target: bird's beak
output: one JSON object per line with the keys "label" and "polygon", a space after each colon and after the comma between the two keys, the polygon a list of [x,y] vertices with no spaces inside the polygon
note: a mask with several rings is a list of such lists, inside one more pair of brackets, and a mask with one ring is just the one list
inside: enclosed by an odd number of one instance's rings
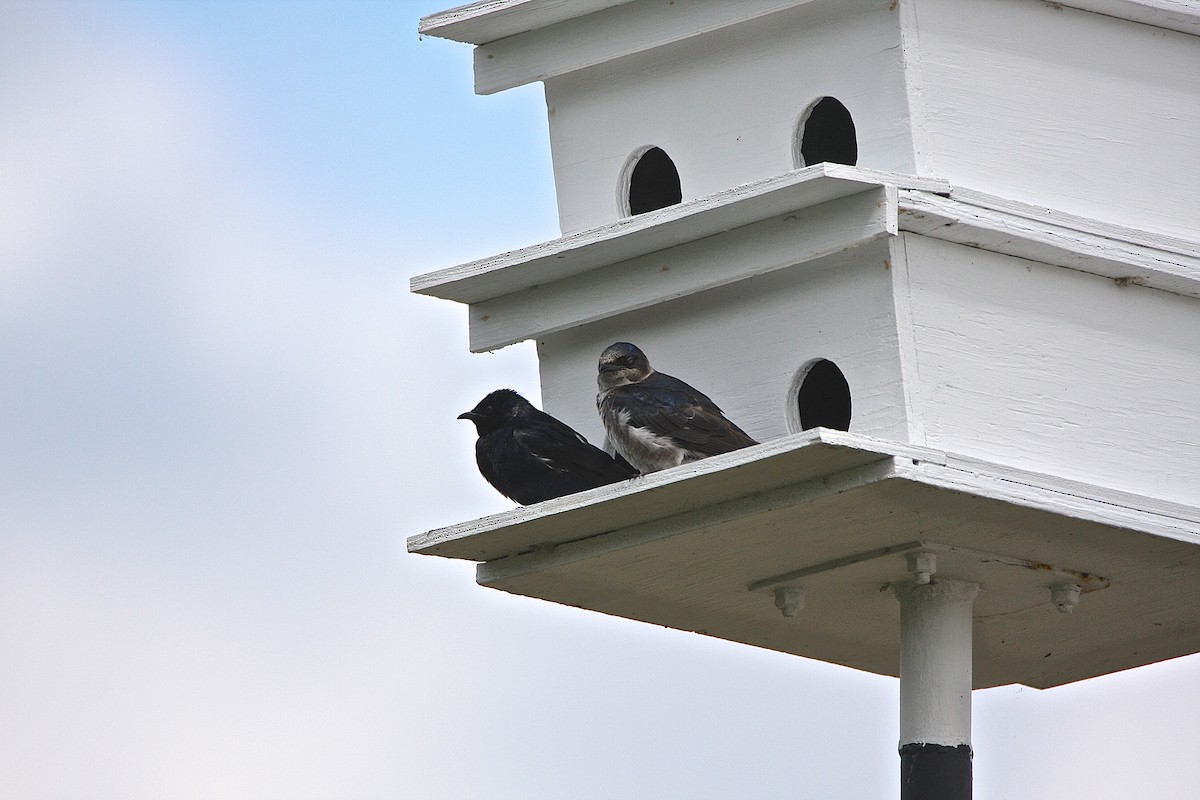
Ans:
{"label": "bird's beak", "polygon": [[619,368],[617,364],[612,363],[609,363],[600,365],[599,370],[600,373],[610,372],[615,371]]}
{"label": "bird's beak", "polygon": [[458,415],[457,419],[462,419],[474,421],[478,419],[479,415],[474,411],[469,411]]}

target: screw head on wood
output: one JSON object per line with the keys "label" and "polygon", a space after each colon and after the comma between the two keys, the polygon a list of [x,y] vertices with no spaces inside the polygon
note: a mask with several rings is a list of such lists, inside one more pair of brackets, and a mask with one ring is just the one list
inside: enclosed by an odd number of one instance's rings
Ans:
{"label": "screw head on wood", "polygon": [[1061,613],[1071,613],[1074,609],[1079,600],[1081,593],[1081,586],[1073,583],[1060,583],[1055,584],[1050,587],[1052,601],[1057,609]]}
{"label": "screw head on wood", "polygon": [[780,609],[784,617],[795,617],[804,606],[804,591],[798,587],[780,587],[775,589],[775,606]]}
{"label": "screw head on wood", "polygon": [[907,554],[907,570],[913,574],[914,580],[917,585],[925,585],[930,583],[931,579],[937,568],[937,561],[935,553],[921,552]]}

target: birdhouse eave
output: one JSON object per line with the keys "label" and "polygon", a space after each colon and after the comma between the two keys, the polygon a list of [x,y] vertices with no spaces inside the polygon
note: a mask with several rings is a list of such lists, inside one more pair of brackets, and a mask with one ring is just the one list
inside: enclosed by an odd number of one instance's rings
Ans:
{"label": "birdhouse eave", "polygon": [[551,25],[628,2],[630,0],[573,0],[567,4],[560,0],[481,0],[428,15],[420,19],[418,33],[459,42],[480,45]]}
{"label": "birdhouse eave", "polygon": [[[823,163],[524,248],[411,278],[411,291],[470,304],[471,350],[482,352],[653,304],[844,252],[905,232],[1102,276],[1123,285],[1143,286],[1200,298],[1200,243],[1152,234],[950,186],[943,180]],[[730,259],[703,243],[717,236],[744,255]]]}
{"label": "birdhouse eave", "polygon": [[935,193],[948,193],[950,187],[944,180],[906,175],[837,164],[821,163],[691,200],[542,243],[413,277],[410,281],[410,291],[467,304],[478,303],[587,272],[602,266],[627,260],[773,217],[869,190],[891,186]]}
{"label": "birdhouse eave", "polygon": [[[421,34],[469,44],[481,45],[627,3],[631,0],[573,0],[569,4],[556,0],[479,0],[427,15],[420,19],[418,29]],[[1194,5],[1176,0],[1064,0],[1060,6],[1093,12],[1200,36],[1200,13]],[[792,2],[775,5],[793,5],[798,3]]]}

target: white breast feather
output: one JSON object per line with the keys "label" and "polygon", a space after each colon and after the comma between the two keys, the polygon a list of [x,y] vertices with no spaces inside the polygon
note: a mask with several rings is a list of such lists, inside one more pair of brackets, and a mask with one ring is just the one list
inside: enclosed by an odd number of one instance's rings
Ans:
{"label": "white breast feather", "polygon": [[616,450],[631,464],[641,472],[651,472],[679,465],[686,459],[686,451],[673,442],[670,438],[656,434],[645,428],[636,427],[629,424],[631,415],[627,410],[614,414],[606,408],[603,419],[610,441]]}

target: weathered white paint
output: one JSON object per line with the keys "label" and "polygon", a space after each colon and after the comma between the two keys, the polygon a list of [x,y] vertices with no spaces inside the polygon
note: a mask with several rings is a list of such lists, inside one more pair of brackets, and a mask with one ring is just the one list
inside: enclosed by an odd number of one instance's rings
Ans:
{"label": "weathered white paint", "polygon": [[[631,0],[478,0],[472,3],[429,15],[420,20],[419,33],[473,44],[484,44],[531,30],[542,28],[625,3]],[[1063,0],[1055,4],[1095,12],[1171,30],[1200,35],[1200,8],[1186,0]]]}
{"label": "weathered white paint", "polygon": [[419,31],[422,35],[429,35],[466,43],[482,44],[555,24],[624,3],[630,0],[480,0],[444,11],[428,15],[420,20]]}
{"label": "weathered white paint", "polygon": [[1097,276],[911,234],[904,234],[918,392],[926,444],[1022,467],[1181,502],[1200,504],[1200,435],[1197,414],[1200,383],[1200,307],[1195,299],[1136,285],[1125,285]]}
{"label": "weathered white paint", "polygon": [[919,362],[913,330],[910,279],[908,271],[908,258],[905,246],[908,236],[899,236],[890,242],[889,259],[892,269],[891,282],[893,307],[897,323],[897,344],[906,430],[902,440],[919,445],[925,445],[924,410],[920,393]]}
{"label": "weathered white paint", "polygon": [[[1196,133],[1200,128],[1200,37],[1051,3],[1024,0],[992,0],[964,3],[959,0],[901,0],[914,3],[923,81],[922,119],[913,118],[913,125],[928,132],[929,150],[921,168],[980,191],[1128,226],[1193,239],[1200,224],[1200,164],[1194,156]],[[1116,6],[1152,8],[1153,4],[1081,3],[1116,11]]]}
{"label": "weathered white paint", "polygon": [[[1149,236],[1091,220],[1061,216],[1057,221],[1035,219],[1020,211],[1007,209],[993,209],[957,200],[920,193],[905,192],[900,208],[899,228],[930,237],[1055,265],[1068,267],[1126,283],[1162,289],[1174,293],[1200,297],[1200,242],[1188,242],[1161,236]],[[1154,239],[1154,244],[1142,244],[1139,239]]]}
{"label": "weathered white paint", "polygon": [[955,747],[971,743],[972,639],[972,607],[980,587],[973,583],[938,577],[928,584],[919,585],[909,581],[893,584],[892,589],[900,604],[900,745],[919,743]]}
{"label": "weathered white paint", "polygon": [[952,187],[946,195],[951,199],[981,209],[1001,212],[1017,217],[1066,229],[1075,229],[1088,234],[1137,245],[1153,250],[1160,250],[1194,259],[1200,259],[1200,228],[1187,238],[1174,237],[1150,231],[1067,213],[1061,210],[992,195],[965,187]]}
{"label": "weathered white paint", "polygon": [[[915,545],[938,553],[937,577],[969,581],[984,587],[975,605],[976,688],[1014,682],[1046,687],[1200,650],[1200,511],[1190,508],[933,450],[818,429],[613,485],[414,537],[408,545],[415,552],[484,561],[477,577],[486,586],[895,676],[900,646],[900,607],[882,587],[910,579],[906,555]],[[1074,572],[1104,577],[1069,616],[1055,611],[1049,587]],[[774,588],[783,584],[803,589],[806,608],[794,618],[783,618],[774,603]],[[890,547],[891,554],[867,559],[854,556]]]}
{"label": "weathered white paint", "polygon": [[1191,0],[1061,0],[1058,5],[1089,11],[1165,29],[1200,36],[1200,5]]}
{"label": "weathered white paint", "polygon": [[918,174],[931,174],[931,159],[929,135],[925,122],[928,118],[925,108],[925,80],[921,62],[922,55],[917,22],[917,3],[910,0],[898,0],[898,14],[899,34],[905,95],[908,113],[908,118],[911,122],[914,171]]}

